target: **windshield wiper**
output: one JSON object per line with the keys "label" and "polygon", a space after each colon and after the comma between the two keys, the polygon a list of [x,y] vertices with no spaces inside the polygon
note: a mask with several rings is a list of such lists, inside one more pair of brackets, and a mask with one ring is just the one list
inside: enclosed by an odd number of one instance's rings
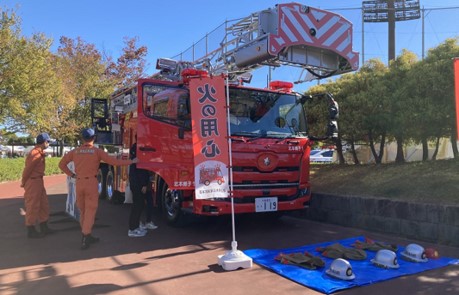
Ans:
{"label": "windshield wiper", "polygon": [[266,131],[262,131],[258,133],[248,132],[238,132],[232,133],[231,137],[233,137],[238,136],[243,138],[243,141],[247,142],[255,140],[267,136]]}
{"label": "windshield wiper", "polygon": [[252,137],[246,140],[248,141],[246,142],[253,141],[260,138],[265,137],[263,134],[260,134],[254,137]]}

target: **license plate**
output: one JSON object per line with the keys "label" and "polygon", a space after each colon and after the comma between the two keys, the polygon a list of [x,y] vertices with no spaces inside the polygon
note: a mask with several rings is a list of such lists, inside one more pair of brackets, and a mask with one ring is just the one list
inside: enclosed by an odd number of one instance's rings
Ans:
{"label": "license plate", "polygon": [[272,197],[268,198],[256,198],[255,201],[255,211],[258,212],[264,212],[277,211],[278,209],[278,201],[277,197]]}

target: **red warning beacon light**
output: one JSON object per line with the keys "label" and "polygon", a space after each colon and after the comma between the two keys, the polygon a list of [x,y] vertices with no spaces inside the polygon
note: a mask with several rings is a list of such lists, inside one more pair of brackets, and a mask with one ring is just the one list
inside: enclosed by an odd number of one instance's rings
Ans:
{"label": "red warning beacon light", "polygon": [[293,89],[293,86],[294,84],[290,82],[280,81],[273,81],[269,83],[269,89],[275,91],[280,91],[288,93],[291,93]]}

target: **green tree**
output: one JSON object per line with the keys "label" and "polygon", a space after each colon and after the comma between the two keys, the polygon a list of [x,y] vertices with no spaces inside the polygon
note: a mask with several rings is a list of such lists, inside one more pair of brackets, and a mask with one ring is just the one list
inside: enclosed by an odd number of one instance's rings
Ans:
{"label": "green tree", "polygon": [[49,49],[52,42],[42,34],[37,33],[28,38],[20,36],[19,21],[14,12],[3,11],[0,32],[2,43],[0,52],[2,63],[1,67],[0,96],[0,103],[2,110],[0,117],[1,123],[7,126],[9,131],[27,133],[34,135],[43,131],[51,132],[55,125],[51,118],[55,108],[52,100],[57,94],[56,84],[57,78],[51,63],[52,59]]}
{"label": "green tree", "polygon": [[340,104],[340,139],[344,141],[349,148],[349,151],[352,155],[354,164],[360,164],[356,151],[356,143],[363,141],[364,137],[364,129],[362,125],[363,120],[360,103],[361,93],[360,77],[359,73],[354,73],[352,74],[344,75],[335,81],[338,86],[338,89],[335,96]]}
{"label": "green tree", "polygon": [[393,62],[392,60],[389,66],[390,72],[386,81],[390,100],[390,105],[389,109],[391,114],[389,124],[389,131],[396,141],[397,147],[395,162],[404,162],[405,158],[403,150],[404,143],[409,140],[407,133],[410,129],[414,128],[413,123],[413,111],[411,97],[407,88],[402,86],[407,82],[407,76],[412,67],[417,61],[417,57],[414,53],[404,49],[401,54]]}
{"label": "green tree", "polygon": [[61,97],[58,99],[60,103],[58,111],[58,115],[59,127],[57,131],[59,138],[64,139],[68,142],[73,142],[78,138],[79,130],[85,126],[90,126],[90,99],[94,97],[107,97],[114,89],[114,83],[106,75],[106,64],[103,60],[101,54],[93,44],[86,43],[80,37],[73,39],[66,37],[61,37],[59,46],[54,61],[56,71],[61,79]]}
{"label": "green tree", "polygon": [[[387,79],[388,69],[380,59],[369,59],[359,72],[360,87],[359,102],[356,106],[362,114],[362,124],[365,136],[368,142],[371,151],[376,163],[380,164],[384,155],[384,150],[388,129],[387,123],[390,119],[389,104],[389,93],[385,80]],[[376,146],[379,142],[379,147],[377,150]]]}
{"label": "green tree", "polygon": [[124,40],[125,46],[123,49],[123,54],[118,58],[116,63],[112,61],[112,58],[108,58],[107,73],[111,80],[115,81],[116,88],[122,88],[127,87],[134,83],[137,80],[145,76],[145,68],[147,64],[146,59],[145,59],[148,52],[147,47],[143,46],[138,47],[137,45],[138,37],[131,38],[125,37]]}
{"label": "green tree", "polygon": [[1,17],[0,20],[0,122],[3,123],[7,120],[7,114],[6,110],[8,105],[8,101],[11,96],[11,88],[8,84],[14,74],[13,70],[11,67],[11,61],[13,58],[13,54],[12,49],[17,40],[20,33],[18,19],[13,11],[4,11],[0,8]]}
{"label": "green tree", "polygon": [[125,38],[125,47],[122,55],[115,64],[112,57],[100,53],[93,44],[87,43],[80,38],[72,39],[65,37],[60,37],[60,44],[56,56],[56,69],[63,81],[62,86],[63,90],[61,104],[59,111],[59,119],[61,123],[60,136],[68,141],[75,141],[78,137],[78,132],[81,126],[90,126],[90,112],[91,98],[108,98],[113,91],[117,88],[125,86],[141,77],[144,72],[146,63],[145,58],[147,51],[146,47],[137,48],[136,42],[136,38],[129,39]]}
{"label": "green tree", "polygon": [[450,137],[455,158],[458,158],[456,119],[455,107],[453,57],[459,57],[459,37],[446,40],[438,46],[429,50],[426,58],[424,61],[427,67],[428,71],[425,78],[421,80],[426,88],[425,95],[437,108],[436,116],[440,116],[436,119],[443,119],[444,124],[441,128],[441,135]]}
{"label": "green tree", "polygon": [[8,132],[16,132],[27,133],[34,137],[40,132],[46,131],[53,137],[61,139],[68,143],[76,140],[80,129],[84,126],[90,126],[90,99],[94,97],[107,98],[118,87],[122,87],[143,76],[146,64],[147,47],[142,46],[136,46],[137,38],[125,38],[125,47],[122,55],[115,64],[112,57],[103,57],[93,44],[88,44],[80,38],[73,39],[66,37],[59,38],[60,46],[55,54],[51,53],[50,49],[52,41],[41,34],[35,34],[29,38],[21,36],[20,20],[12,10],[1,11],[2,17],[0,21],[0,124],[6,126]]}
{"label": "green tree", "polygon": [[433,65],[429,64],[425,60],[414,65],[407,75],[407,83],[403,86],[407,88],[407,94],[413,106],[412,123],[415,127],[411,135],[414,143],[422,143],[422,157],[423,161],[428,160],[429,141],[436,140],[437,143],[436,148],[437,151],[439,140],[447,134],[445,120],[445,114],[447,112],[442,105],[438,103],[437,95],[432,96],[432,89],[436,89],[435,82],[435,77],[439,74]]}

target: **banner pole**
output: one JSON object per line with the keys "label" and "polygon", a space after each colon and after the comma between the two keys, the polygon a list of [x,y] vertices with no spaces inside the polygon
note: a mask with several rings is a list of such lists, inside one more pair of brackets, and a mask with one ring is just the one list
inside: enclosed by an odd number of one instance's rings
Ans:
{"label": "banner pole", "polygon": [[224,255],[218,255],[218,264],[225,270],[235,270],[241,268],[252,268],[252,259],[246,255],[241,251],[237,250],[237,245],[235,230],[235,219],[233,191],[233,176],[232,153],[232,144],[230,122],[230,112],[229,91],[229,87],[228,72],[226,75],[226,88],[225,86],[226,94],[226,121],[228,133],[228,140],[229,172],[230,190],[228,194],[231,200],[231,208],[232,230],[232,234],[231,251],[226,252]]}
{"label": "banner pole", "polygon": [[[232,229],[232,249],[237,251],[237,246],[235,230],[235,218],[234,209],[233,186],[233,175],[232,152],[232,143],[231,134],[230,119],[229,96],[229,89],[228,76],[226,76],[226,88],[225,86],[226,94],[226,107],[227,117],[226,115],[227,120],[226,121],[228,133],[228,140],[229,166],[229,171],[230,189],[229,196],[231,200],[231,209]],[[233,246],[234,242],[236,248],[235,250]]]}

